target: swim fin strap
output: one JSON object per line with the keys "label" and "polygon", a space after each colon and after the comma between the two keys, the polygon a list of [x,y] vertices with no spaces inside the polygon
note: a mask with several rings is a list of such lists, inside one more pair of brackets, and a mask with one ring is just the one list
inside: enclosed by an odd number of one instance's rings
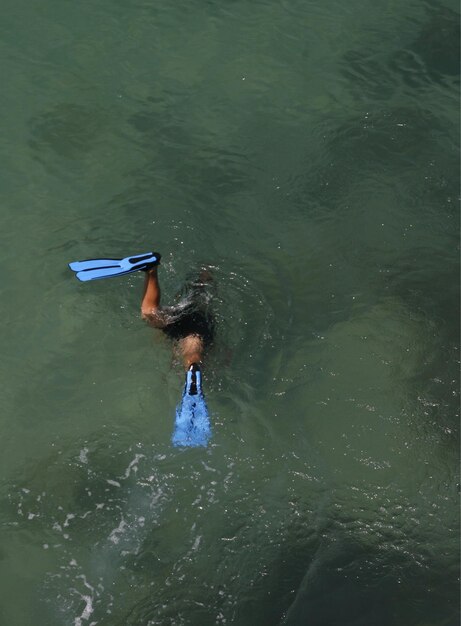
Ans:
{"label": "swim fin strap", "polygon": [[161,257],[160,253],[151,252],[142,254],[129,256],[122,259],[91,259],[69,263],[69,268],[76,273],[77,278],[82,282],[126,274],[140,270],[144,270],[151,266],[158,264]]}
{"label": "swim fin strap", "polygon": [[189,368],[186,374],[186,379],[183,393],[181,401],[176,410],[175,426],[172,438],[173,445],[179,447],[206,447],[211,436],[211,428],[208,408],[203,395],[201,373],[199,365],[194,363]]}

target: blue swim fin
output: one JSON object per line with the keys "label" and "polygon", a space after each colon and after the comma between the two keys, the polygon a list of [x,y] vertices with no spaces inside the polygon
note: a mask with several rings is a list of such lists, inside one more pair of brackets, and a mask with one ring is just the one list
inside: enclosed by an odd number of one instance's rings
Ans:
{"label": "blue swim fin", "polygon": [[211,428],[208,410],[202,390],[201,379],[201,372],[198,364],[192,364],[186,374],[186,379],[182,399],[176,410],[175,426],[172,438],[173,445],[179,447],[206,447],[211,436]]}
{"label": "blue swim fin", "polygon": [[161,256],[159,253],[151,252],[132,256],[121,259],[91,259],[69,263],[69,268],[75,272],[78,279],[85,282],[91,280],[99,279],[126,274],[136,271],[147,269],[147,267],[155,265],[159,263]]}

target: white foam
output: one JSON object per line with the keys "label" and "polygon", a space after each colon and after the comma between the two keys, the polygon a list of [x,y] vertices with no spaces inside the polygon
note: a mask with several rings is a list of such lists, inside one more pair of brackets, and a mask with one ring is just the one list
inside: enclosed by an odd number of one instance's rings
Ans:
{"label": "white foam", "polygon": [[69,525],[69,521],[75,518],[75,515],[71,513],[67,515],[65,520],[63,524],[64,527],[68,527]]}
{"label": "white foam", "polygon": [[87,621],[93,612],[94,611],[93,606],[92,597],[85,595],[81,595],[82,600],[86,602],[85,608],[80,616],[75,618],[74,622],[74,626],[82,626],[82,620]]}
{"label": "white foam", "polygon": [[192,547],[193,552],[194,551],[197,551],[200,545],[201,540],[201,536],[197,536]]}
{"label": "white foam", "polygon": [[114,486],[119,487],[121,486],[119,482],[114,480],[108,479],[106,479],[106,482],[111,485]]}
{"label": "white foam", "polygon": [[123,534],[127,526],[127,524],[123,518],[122,519],[119,524],[118,527],[112,530],[109,536],[109,540],[113,542],[114,544],[118,544],[120,540],[119,534]]}
{"label": "white foam", "polygon": [[136,454],[135,457],[130,463],[128,467],[125,472],[124,477],[125,479],[129,477],[131,473],[133,470],[136,474],[138,470],[137,464],[141,458],[145,458],[145,455],[141,454]]}
{"label": "white foam", "polygon": [[[93,595],[85,595],[74,589],[74,590],[86,604],[81,615],[74,619],[74,626],[83,626],[83,620],[88,621],[91,615],[94,611],[93,604]],[[94,589],[87,581],[85,575],[80,575],[76,577],[82,579],[84,586],[94,595]],[[97,622],[92,622],[89,626],[95,625]]]}

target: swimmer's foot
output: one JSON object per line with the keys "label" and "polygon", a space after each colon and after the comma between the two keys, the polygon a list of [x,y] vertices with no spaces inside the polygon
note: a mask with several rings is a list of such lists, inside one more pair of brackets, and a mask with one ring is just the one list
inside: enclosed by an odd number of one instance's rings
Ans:
{"label": "swimmer's foot", "polygon": [[188,368],[186,374],[186,387],[185,391],[190,395],[198,395],[201,391],[201,378],[200,365],[196,362],[192,362]]}
{"label": "swimmer's foot", "polygon": [[146,264],[146,267],[142,268],[142,271],[149,272],[152,270],[156,270],[157,267],[160,263],[161,258],[161,254],[157,252],[154,252],[156,253],[152,253],[156,256],[156,258],[153,262]]}

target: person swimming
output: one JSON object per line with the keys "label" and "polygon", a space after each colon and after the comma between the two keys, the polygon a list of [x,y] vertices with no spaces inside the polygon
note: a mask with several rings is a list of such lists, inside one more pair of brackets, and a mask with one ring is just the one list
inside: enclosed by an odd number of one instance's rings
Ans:
{"label": "person swimming", "polygon": [[186,286],[186,295],[177,305],[163,308],[160,304],[161,295],[158,277],[158,267],[161,257],[159,253],[149,252],[141,255],[135,255],[121,259],[91,259],[69,263],[70,269],[75,272],[78,279],[83,282],[127,274],[141,270],[145,272],[144,290],[141,305],[141,314],[150,326],[162,330],[175,344],[176,349],[180,354],[186,373],[185,382],[181,400],[177,407],[172,442],[175,447],[206,447],[211,437],[211,428],[209,412],[202,389],[202,380],[201,367],[206,349],[212,344],[214,333],[214,324],[209,305],[210,300],[209,287],[212,282],[211,272],[204,268],[197,279]]}
{"label": "person swimming", "polygon": [[205,350],[212,345],[214,334],[214,320],[209,308],[209,287],[212,281],[212,277],[208,269],[203,269],[197,280],[186,285],[186,294],[183,300],[175,306],[162,307],[160,303],[161,293],[158,276],[158,266],[161,258],[158,254],[158,261],[145,269],[145,275],[144,290],[141,305],[141,317],[151,326],[161,330],[176,343],[175,347],[181,358],[186,371],[194,364],[199,368],[202,364]]}
{"label": "person swimming", "polygon": [[158,277],[158,265],[160,261],[160,254],[158,260],[144,269],[145,273],[144,291],[141,304],[141,316],[150,326],[162,330],[176,345],[186,371],[185,383],[181,400],[176,409],[175,424],[172,439],[173,445],[179,447],[206,447],[211,436],[211,427],[208,409],[202,389],[202,380],[201,367],[206,348],[210,346],[213,340],[214,330],[213,318],[209,310],[207,292],[212,279],[210,272],[204,268],[196,281],[186,285],[186,296],[177,306],[161,307],[160,303],[161,295]]}

